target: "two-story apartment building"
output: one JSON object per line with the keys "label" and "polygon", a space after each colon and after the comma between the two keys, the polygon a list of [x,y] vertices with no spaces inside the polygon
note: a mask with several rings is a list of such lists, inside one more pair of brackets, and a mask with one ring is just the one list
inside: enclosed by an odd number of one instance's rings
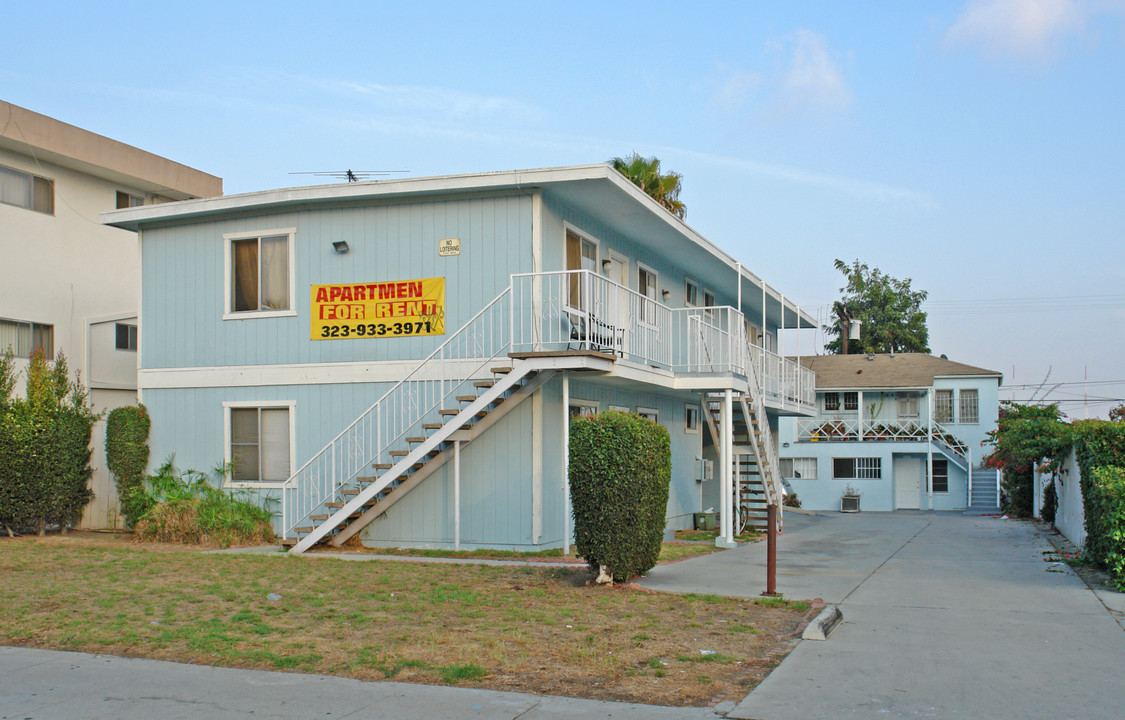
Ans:
{"label": "two-story apartment building", "polygon": [[[337,544],[356,534],[372,546],[536,548],[567,547],[572,539],[567,466],[569,417],[617,408],[640,413],[665,426],[671,435],[673,472],[668,527],[688,527],[696,510],[720,508],[725,542],[764,500],[777,500],[775,433],[779,417],[813,413],[814,375],[770,349],[780,328],[815,327],[813,319],[610,167],[599,165],[303,187],[104,213],[104,223],[140,233],[142,254],[140,390],[152,417],[152,457],[174,454],[180,467],[210,468],[221,460],[235,463],[227,487],[245,490],[277,510],[277,531],[299,551],[326,539]],[[716,461],[713,480],[705,470],[707,457]]]}
{"label": "two-story apartment building", "polygon": [[[221,179],[158,156],[0,100],[0,282],[0,353],[11,348],[17,359],[17,370],[22,371],[36,349],[51,357],[60,351],[90,390],[93,407],[105,411],[137,401],[137,315],[140,293],[140,256],[135,232],[100,224],[101,211],[222,194]],[[94,429],[92,460],[94,500],[88,505],[80,526],[88,528],[121,527],[115,488],[105,467],[103,422]]]}
{"label": "two-story apartment building", "polygon": [[972,506],[995,508],[999,503],[999,479],[997,471],[981,468],[981,458],[988,453],[987,434],[996,427],[1001,373],[926,354],[897,354],[809,356],[800,362],[816,373],[816,416],[807,418],[782,418],[779,435],[781,472],[807,509],[840,510],[843,491],[849,487],[861,492],[861,510],[927,509],[954,510]]}

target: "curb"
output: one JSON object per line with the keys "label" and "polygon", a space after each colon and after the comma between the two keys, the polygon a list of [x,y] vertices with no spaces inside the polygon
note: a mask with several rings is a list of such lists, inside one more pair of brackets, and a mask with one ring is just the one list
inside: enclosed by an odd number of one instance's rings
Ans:
{"label": "curb", "polygon": [[802,634],[802,639],[809,640],[826,640],[841,622],[843,618],[842,613],[837,605],[827,605],[813,621],[808,624]]}

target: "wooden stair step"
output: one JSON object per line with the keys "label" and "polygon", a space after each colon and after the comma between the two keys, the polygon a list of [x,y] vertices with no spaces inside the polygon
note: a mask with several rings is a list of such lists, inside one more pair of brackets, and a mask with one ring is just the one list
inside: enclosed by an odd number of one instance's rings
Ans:
{"label": "wooden stair step", "polygon": [[429,438],[426,436],[411,436],[406,438],[406,442],[411,443],[420,443],[424,442]]}
{"label": "wooden stair step", "polygon": [[388,454],[393,457],[404,457],[409,455],[410,451],[406,450],[391,450]]}
{"label": "wooden stair step", "polygon": [[393,463],[373,463],[372,466],[373,469],[381,470],[385,470],[389,469],[393,467]]}
{"label": "wooden stair step", "polygon": [[345,503],[341,502],[337,502],[333,501],[334,502],[328,502],[324,503],[324,507],[332,509],[339,509],[343,507]]}
{"label": "wooden stair step", "polygon": [[294,538],[282,538],[279,542],[280,545],[284,547],[291,547],[295,545],[298,541]]}
{"label": "wooden stair step", "polygon": [[352,497],[358,495],[360,492],[360,490],[356,488],[347,488],[341,491],[341,495],[347,497]]}
{"label": "wooden stair step", "polygon": [[327,521],[330,516],[327,514],[317,514],[315,515],[310,515],[309,518],[314,521],[319,522]]}
{"label": "wooden stair step", "polygon": [[476,381],[473,383],[474,387],[485,388],[490,388],[495,385],[495,381],[491,380],[482,380],[480,381]]}
{"label": "wooden stair step", "polygon": [[294,532],[301,534],[306,534],[312,532],[314,528],[311,526],[306,526],[304,527],[300,527],[294,528]]}
{"label": "wooden stair step", "polygon": [[454,416],[460,413],[462,411],[458,409],[439,409],[439,415],[446,416]]}
{"label": "wooden stair step", "polygon": [[378,480],[378,476],[360,476],[356,478],[356,481],[361,483],[365,483],[365,484],[374,482]]}
{"label": "wooden stair step", "polygon": [[456,395],[456,400],[460,402],[472,402],[478,399],[478,395]]}
{"label": "wooden stair step", "polygon": [[508,366],[497,366],[490,368],[490,371],[495,374],[507,374],[512,371],[512,367]]}
{"label": "wooden stair step", "polygon": [[441,423],[423,423],[422,427],[426,430],[435,430],[440,429],[445,426]]}

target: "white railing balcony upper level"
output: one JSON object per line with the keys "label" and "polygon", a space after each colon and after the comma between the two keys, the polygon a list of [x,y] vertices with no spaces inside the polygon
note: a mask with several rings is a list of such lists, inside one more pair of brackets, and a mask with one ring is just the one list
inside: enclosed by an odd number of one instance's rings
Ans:
{"label": "white railing balcony upper level", "polygon": [[765,402],[779,409],[808,412],[815,409],[815,375],[811,370],[747,341],[744,315],[730,306],[673,309],[588,269],[516,275],[512,276],[512,352],[557,352],[567,350],[598,350],[632,361],[681,373],[703,374],[730,373],[759,379]]}
{"label": "white railing balcony upper level", "polygon": [[888,420],[870,419],[863,420],[853,417],[842,419],[810,418],[796,420],[796,438],[798,442],[847,442],[868,441],[925,442],[929,439],[946,448],[959,458],[967,458],[969,449],[967,444],[958,438],[945,427],[936,422],[931,425],[927,422],[911,419]]}

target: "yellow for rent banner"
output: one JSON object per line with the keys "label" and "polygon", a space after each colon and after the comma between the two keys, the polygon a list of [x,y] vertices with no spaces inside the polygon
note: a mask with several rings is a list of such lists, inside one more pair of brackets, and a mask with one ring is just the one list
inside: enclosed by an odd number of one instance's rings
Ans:
{"label": "yellow for rent banner", "polygon": [[421,335],[444,335],[444,278],[421,279],[357,284],[311,285],[311,340],[398,337]]}

